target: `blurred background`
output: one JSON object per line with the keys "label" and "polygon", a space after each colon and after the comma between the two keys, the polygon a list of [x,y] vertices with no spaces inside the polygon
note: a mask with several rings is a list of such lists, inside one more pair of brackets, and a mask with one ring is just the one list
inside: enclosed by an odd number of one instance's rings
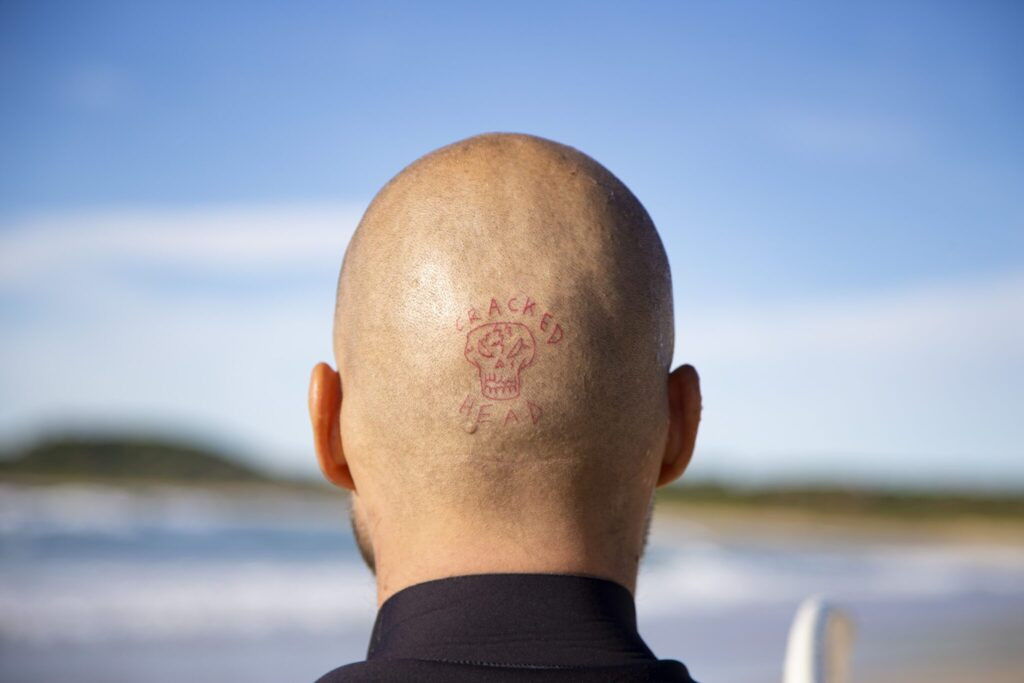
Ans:
{"label": "blurred background", "polygon": [[306,382],[313,363],[329,359],[336,274],[348,239],[374,192],[411,160],[448,142],[486,131],[528,132],[578,147],[617,174],[646,205],[662,235],[673,269],[677,336],[675,362],[698,366],[706,406],[696,456],[683,484],[664,492],[638,594],[642,633],[659,655],[684,660],[699,681],[778,681],[789,619],[800,598],[815,591],[850,608],[858,625],[854,681],[1018,681],[1024,663],[1024,162],[1024,7],[1013,2],[706,3],[3,2],[0,14],[0,681],[308,680],[364,653],[374,612],[373,586],[348,537],[344,498],[318,486],[305,413]]}

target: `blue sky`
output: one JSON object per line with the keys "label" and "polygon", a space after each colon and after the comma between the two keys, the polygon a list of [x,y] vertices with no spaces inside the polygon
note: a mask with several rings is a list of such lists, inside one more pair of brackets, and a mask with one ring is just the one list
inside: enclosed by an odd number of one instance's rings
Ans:
{"label": "blue sky", "polygon": [[1024,125],[1024,11],[1018,3],[852,3],[824,8],[818,3],[88,3],[6,2],[0,5],[0,235],[0,440],[19,440],[64,424],[179,431],[231,445],[272,466],[306,473],[311,467],[303,395],[309,365],[328,356],[334,280],[347,237],[375,190],[413,158],[454,140],[491,129],[530,132],[577,146],[617,173],[646,204],[661,232],[673,266],[677,315],[677,362],[694,361],[705,379],[706,417],[694,472],[743,480],[811,478],[933,485],[1024,486]]}

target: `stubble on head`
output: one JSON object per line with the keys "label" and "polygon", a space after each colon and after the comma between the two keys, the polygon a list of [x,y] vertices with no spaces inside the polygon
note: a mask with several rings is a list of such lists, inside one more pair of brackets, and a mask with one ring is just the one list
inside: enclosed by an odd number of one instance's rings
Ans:
{"label": "stubble on head", "polygon": [[350,524],[355,541],[359,552],[362,559],[372,574],[376,575],[376,570],[373,547],[368,531],[363,520],[359,514],[353,502],[350,499],[349,512]]}

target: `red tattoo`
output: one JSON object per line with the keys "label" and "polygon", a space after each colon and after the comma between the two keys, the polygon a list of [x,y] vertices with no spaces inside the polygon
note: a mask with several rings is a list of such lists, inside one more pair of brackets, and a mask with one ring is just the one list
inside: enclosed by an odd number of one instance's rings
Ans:
{"label": "red tattoo", "polygon": [[552,313],[545,310],[538,320],[535,314],[539,303],[527,295],[519,295],[506,299],[490,297],[485,317],[480,313],[485,309],[472,307],[465,309],[465,314],[456,318],[455,327],[458,332],[466,331],[464,353],[465,359],[477,369],[481,395],[485,400],[510,401],[517,399],[523,401],[499,407],[505,409],[505,414],[492,414],[495,404],[481,402],[476,394],[467,394],[458,411],[466,420],[461,424],[466,433],[473,434],[481,423],[490,423],[500,428],[514,428],[521,424],[539,424],[544,410],[538,405],[522,396],[522,374],[536,363],[538,352],[538,338],[550,345],[559,344],[565,337],[565,330]]}
{"label": "red tattoo", "polygon": [[485,324],[474,329],[466,335],[465,358],[478,369],[481,391],[485,397],[498,400],[506,400],[518,397],[520,391],[521,373],[533,363],[536,347],[533,333],[524,324],[505,322]]}

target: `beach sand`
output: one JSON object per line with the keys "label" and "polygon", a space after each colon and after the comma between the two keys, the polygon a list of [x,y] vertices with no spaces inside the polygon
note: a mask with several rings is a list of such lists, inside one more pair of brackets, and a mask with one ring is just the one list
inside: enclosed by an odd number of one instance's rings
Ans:
{"label": "beach sand", "polygon": [[763,507],[710,503],[687,503],[673,500],[658,503],[657,514],[661,519],[692,522],[703,526],[715,534],[728,537],[766,537],[776,539],[799,538],[824,538],[854,542],[871,541],[898,543],[911,542],[952,543],[960,545],[997,545],[1024,549],[1024,518],[997,518],[967,515],[956,517],[918,519],[907,517],[838,513],[816,514],[806,510],[782,507]]}

